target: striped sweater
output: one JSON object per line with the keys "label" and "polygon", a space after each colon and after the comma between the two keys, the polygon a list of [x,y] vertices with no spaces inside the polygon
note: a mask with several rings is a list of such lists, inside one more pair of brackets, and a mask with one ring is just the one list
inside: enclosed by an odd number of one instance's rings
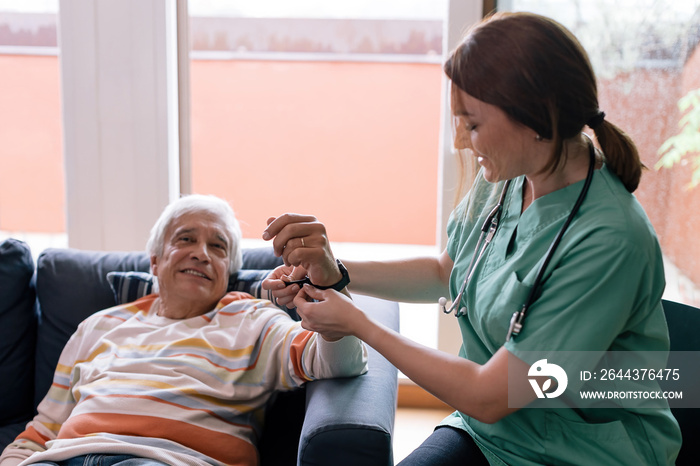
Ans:
{"label": "striped sweater", "polygon": [[39,406],[37,416],[3,453],[0,466],[15,465],[31,456],[24,464],[42,461],[57,461],[89,453],[129,454],[156,459],[172,465],[254,465],[259,462],[255,444],[261,428],[265,405],[275,390],[289,390],[313,379],[357,375],[366,371],[366,349],[359,340],[350,337],[331,343],[306,330],[268,301],[254,299],[245,293],[228,293],[210,313],[189,319],[175,320],[157,316],[151,309],[157,295],[150,295],[132,303],[98,312],[82,322],[61,353],[51,389]]}

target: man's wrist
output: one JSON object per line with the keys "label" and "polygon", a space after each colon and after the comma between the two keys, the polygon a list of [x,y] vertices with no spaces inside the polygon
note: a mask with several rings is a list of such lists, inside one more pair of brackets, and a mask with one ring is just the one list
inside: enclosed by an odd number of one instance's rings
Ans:
{"label": "man's wrist", "polygon": [[315,287],[322,290],[329,289],[333,289],[337,291],[342,291],[350,282],[349,274],[347,270],[340,260],[335,259],[341,274],[341,279],[334,284],[326,286],[318,285],[311,283],[310,284]]}

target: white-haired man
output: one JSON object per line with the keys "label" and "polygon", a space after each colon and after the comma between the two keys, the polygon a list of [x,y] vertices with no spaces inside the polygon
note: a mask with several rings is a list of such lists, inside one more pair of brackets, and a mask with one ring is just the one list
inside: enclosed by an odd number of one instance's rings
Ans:
{"label": "white-haired man", "polygon": [[240,230],[233,211],[225,201],[212,196],[191,195],[170,203],[154,226],[147,245],[152,272],[158,279],[158,292],[133,302],[102,311],[83,321],[62,352],[51,389],[38,407],[38,415],[2,454],[0,465],[32,464],[69,466],[78,465],[124,466],[258,464],[255,440],[266,403],[275,390],[289,390],[316,378],[358,375],[366,371],[366,348],[354,336],[331,343],[313,332],[305,331],[284,312],[267,302],[239,292],[226,293],[230,274],[241,268]]}

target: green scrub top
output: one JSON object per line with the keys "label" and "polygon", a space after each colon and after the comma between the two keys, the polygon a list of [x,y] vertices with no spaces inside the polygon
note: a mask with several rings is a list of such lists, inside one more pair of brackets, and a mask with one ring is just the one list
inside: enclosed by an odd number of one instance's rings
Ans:
{"label": "green scrub top", "polygon": [[[669,339],[661,302],[665,282],[661,251],[653,228],[636,198],[627,191],[614,173],[604,166],[595,172],[586,198],[559,245],[544,275],[540,294],[528,311],[521,333],[506,343],[505,339],[512,314],[523,305],[551,243],[568,216],[583,186],[584,180],[537,199],[521,214],[524,177],[514,179],[505,200],[499,229],[478,266],[462,301],[468,310],[466,316],[458,318],[463,340],[460,356],[483,365],[504,343],[507,351],[532,365],[531,351],[669,351]],[[590,408],[565,409],[523,408],[492,424],[485,424],[456,411],[442,423],[463,429],[470,433],[492,464],[532,465],[537,464],[673,464],[681,443],[680,429],[669,408],[655,409]],[[448,226],[448,253],[454,262],[450,283],[451,296],[455,297],[462,284],[485,218],[496,203],[504,182],[490,184],[479,174],[472,190],[452,214]],[[568,390],[577,390],[577,382],[570,377]]]}

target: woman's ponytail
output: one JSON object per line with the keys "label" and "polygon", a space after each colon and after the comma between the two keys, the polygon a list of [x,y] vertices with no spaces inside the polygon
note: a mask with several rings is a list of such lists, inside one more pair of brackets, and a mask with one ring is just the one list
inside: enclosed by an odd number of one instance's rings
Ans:
{"label": "woman's ponytail", "polygon": [[637,147],[628,135],[617,126],[605,120],[601,116],[600,121],[595,121],[588,124],[594,132],[600,146],[606,158],[606,163],[618,177],[626,188],[630,193],[635,191],[639,184],[643,167],[646,168],[641,161]]}

